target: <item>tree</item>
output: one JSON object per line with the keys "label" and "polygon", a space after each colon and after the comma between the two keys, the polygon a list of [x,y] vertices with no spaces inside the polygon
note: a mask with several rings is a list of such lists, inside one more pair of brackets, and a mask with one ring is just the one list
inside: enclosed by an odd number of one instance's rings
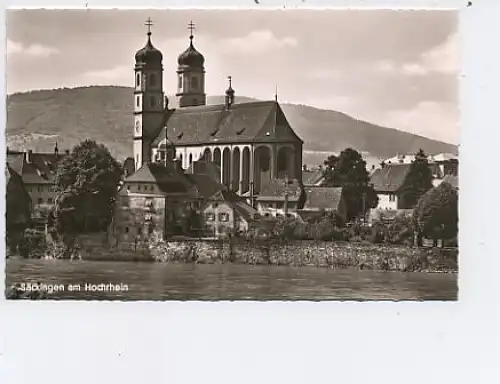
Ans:
{"label": "tree", "polygon": [[375,208],[378,203],[378,198],[376,193],[373,188],[369,183],[370,179],[368,171],[366,169],[366,163],[359,152],[351,148],[347,148],[338,156],[330,155],[324,163],[326,167],[324,173],[325,179],[324,186],[342,187],[347,209],[347,220],[351,220],[361,214],[365,214],[370,208]]}
{"label": "tree", "polygon": [[415,158],[410,167],[410,169],[403,185],[401,189],[400,196],[405,207],[414,207],[422,195],[428,191],[433,187],[432,180],[433,182],[433,176],[428,161],[427,156],[421,148],[415,155]]}
{"label": "tree", "polygon": [[424,194],[419,200],[413,212],[413,224],[417,237],[417,245],[421,245],[421,237],[433,238],[435,247],[438,239],[449,239],[457,236],[458,228],[458,192],[454,187],[444,181],[437,187],[433,188]]}
{"label": "tree", "polygon": [[106,147],[91,140],[85,140],[73,148],[72,152],[62,160],[56,172],[55,184],[58,195],[49,222],[53,224],[57,232],[62,233],[95,232],[104,230],[108,227],[112,220],[118,185],[123,173],[122,167],[111,155]]}

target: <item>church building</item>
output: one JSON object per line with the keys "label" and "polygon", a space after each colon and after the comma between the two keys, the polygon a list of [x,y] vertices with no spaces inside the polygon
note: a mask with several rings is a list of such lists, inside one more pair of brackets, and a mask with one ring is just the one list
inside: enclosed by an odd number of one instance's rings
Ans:
{"label": "church building", "polygon": [[205,58],[194,46],[193,23],[188,24],[191,31],[188,48],[178,56],[176,85],[177,109],[170,109],[163,88],[163,54],[152,44],[149,18],[146,45],[135,54],[134,122],[133,151],[135,170],[139,170],[148,164],[164,160],[165,152],[162,148],[167,144],[175,147],[175,160],[186,170],[192,169],[195,162],[208,162],[216,164],[218,181],[240,196],[258,196],[266,184],[277,179],[301,181],[302,169],[302,141],[292,129],[277,100],[237,103],[231,77],[226,91],[224,104],[207,106],[205,88]]}

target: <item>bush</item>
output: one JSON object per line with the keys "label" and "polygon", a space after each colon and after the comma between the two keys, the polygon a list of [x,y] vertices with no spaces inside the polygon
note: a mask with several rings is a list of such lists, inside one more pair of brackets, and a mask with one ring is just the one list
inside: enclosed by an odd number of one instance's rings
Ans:
{"label": "bush", "polygon": [[22,240],[19,246],[19,250],[22,257],[27,258],[40,258],[44,257],[47,247],[45,235],[44,231],[40,231],[33,229],[26,229]]}

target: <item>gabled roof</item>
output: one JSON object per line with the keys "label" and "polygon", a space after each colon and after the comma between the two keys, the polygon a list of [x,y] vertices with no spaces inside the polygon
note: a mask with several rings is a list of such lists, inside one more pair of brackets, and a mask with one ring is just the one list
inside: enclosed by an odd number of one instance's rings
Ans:
{"label": "gabled roof", "polygon": [[319,170],[303,170],[302,173],[302,179],[303,183],[305,186],[310,185],[314,186],[315,185],[320,185],[324,178],[324,175],[323,170],[317,169]]}
{"label": "gabled roof", "polygon": [[285,191],[288,195],[288,201],[298,201],[302,195],[303,191],[302,187],[297,179],[288,179],[288,183],[286,179],[273,179],[264,185],[257,199],[259,201],[285,201]]}
{"label": "gabled roof", "polygon": [[156,184],[161,191],[168,194],[186,193],[190,192],[191,185],[189,181],[181,170],[173,164],[169,167],[158,163],[146,163],[138,170],[130,176],[125,179],[125,183],[151,183]]}
{"label": "gabled roof", "polygon": [[371,176],[370,181],[374,188],[376,192],[397,192],[403,185],[410,169],[411,164],[402,164],[392,165],[388,164],[381,168],[375,170]]}
{"label": "gabled roof", "polygon": [[220,200],[224,200],[224,194],[218,194],[218,192],[226,191],[227,188],[223,185],[215,180],[211,176],[204,174],[194,174],[186,173],[185,175],[188,180],[192,183],[197,192],[197,196],[203,199]]}
{"label": "gabled roof", "polygon": [[28,156],[26,152],[9,151],[7,154],[7,162],[13,170],[21,176],[22,180],[25,184],[53,184],[58,163],[66,156],[62,154],[30,152]]}
{"label": "gabled roof", "polygon": [[260,102],[238,103],[231,106],[228,111],[223,104],[180,108],[175,110],[166,123],[167,129],[163,128],[151,145],[156,146],[165,138],[168,129],[168,137],[176,145],[202,145],[226,143],[273,142],[302,142],[291,128],[279,104],[275,101],[264,101]]}
{"label": "gabled roof", "polygon": [[305,200],[304,210],[338,210],[342,199],[342,187],[329,187],[313,186],[305,187],[306,201]]}

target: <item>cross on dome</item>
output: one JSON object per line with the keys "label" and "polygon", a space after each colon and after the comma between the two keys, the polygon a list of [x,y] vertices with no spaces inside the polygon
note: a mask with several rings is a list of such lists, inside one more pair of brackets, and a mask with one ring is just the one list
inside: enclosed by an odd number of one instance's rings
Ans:
{"label": "cross on dome", "polygon": [[196,28],[194,23],[191,20],[189,24],[188,23],[188,28],[190,31],[190,39],[193,39],[193,32]]}
{"label": "cross on dome", "polygon": [[148,18],[145,23],[145,24],[148,28],[148,35],[151,35],[151,26],[154,25],[151,18],[149,16]]}

